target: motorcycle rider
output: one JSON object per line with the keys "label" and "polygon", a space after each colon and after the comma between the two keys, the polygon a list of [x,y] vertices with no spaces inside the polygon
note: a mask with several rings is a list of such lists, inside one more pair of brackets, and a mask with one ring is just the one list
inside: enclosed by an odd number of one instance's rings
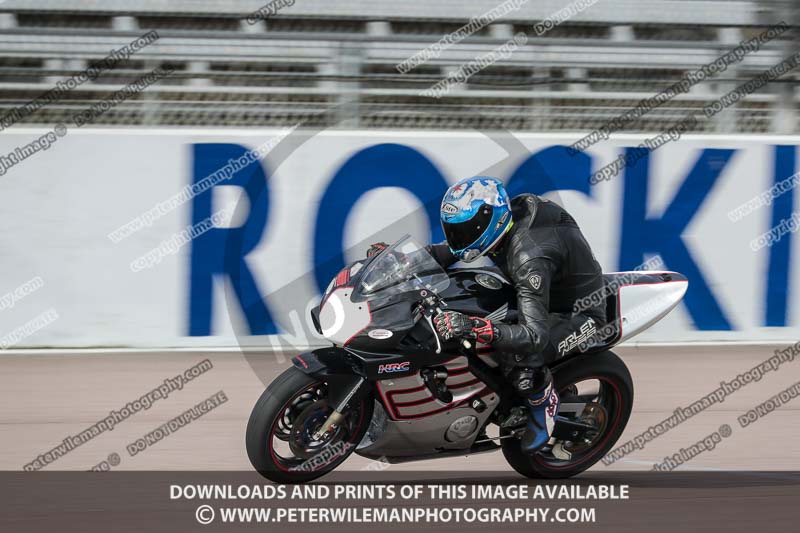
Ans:
{"label": "motorcycle rider", "polygon": [[[434,258],[445,268],[458,261],[471,262],[486,254],[500,268],[516,289],[518,300],[518,318],[515,324],[498,323],[452,311],[443,311],[434,318],[438,332],[445,340],[466,338],[490,345],[503,355],[503,369],[518,393],[527,399],[527,427],[520,444],[525,452],[535,452],[550,440],[559,404],[559,399],[546,363],[577,350],[580,343],[594,335],[606,323],[604,303],[586,309],[574,307],[577,301],[603,288],[602,270],[574,219],[560,206],[540,196],[525,193],[510,200],[502,182],[494,178],[478,176],[461,180],[448,189],[441,204],[440,217],[447,241],[428,247]],[[511,414],[501,425],[511,429],[525,420],[525,411]],[[387,245],[378,242],[369,249],[368,256],[378,253]]]}

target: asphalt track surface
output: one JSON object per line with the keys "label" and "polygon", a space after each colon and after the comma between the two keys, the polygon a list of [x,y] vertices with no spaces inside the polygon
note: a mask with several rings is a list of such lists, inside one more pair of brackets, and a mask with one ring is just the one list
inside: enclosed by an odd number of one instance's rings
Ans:
{"label": "asphalt track surface", "polygon": [[[251,470],[244,446],[244,433],[249,412],[264,388],[247,359],[240,354],[197,350],[140,353],[30,354],[10,353],[0,356],[0,440],[3,444],[0,470],[20,470],[33,459],[107,416],[110,410],[120,408],[207,357],[214,368],[150,406],[47,465],[43,470],[86,470],[117,453],[119,461],[112,470],[152,470],[219,471]],[[800,357],[728,396],[723,403],[713,405],[609,467],[599,462],[588,474],[651,469],[654,463],[694,443],[727,423],[732,429],[731,437],[682,466],[681,470],[720,471],[800,471],[800,398],[792,401],[745,428],[740,428],[736,417],[800,380]],[[776,346],[731,346],[727,347],[629,347],[616,350],[630,368],[636,390],[635,408],[621,443],[671,415],[677,407],[685,407],[719,387],[720,380],[730,380],[771,356]],[[392,465],[384,472],[394,474],[437,471],[447,479],[506,476],[518,479],[499,452],[479,455]],[[222,389],[229,401],[132,457],[126,450],[126,446]],[[291,364],[269,355],[257,358],[256,371],[265,378],[275,377]],[[354,455],[341,467],[345,470],[358,471],[369,467],[370,461]]]}

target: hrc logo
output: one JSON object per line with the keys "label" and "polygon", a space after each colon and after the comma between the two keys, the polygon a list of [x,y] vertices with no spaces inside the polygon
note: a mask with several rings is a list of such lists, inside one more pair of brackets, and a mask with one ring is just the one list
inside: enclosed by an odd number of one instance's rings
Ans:
{"label": "hrc logo", "polygon": [[408,371],[411,363],[407,361],[402,363],[391,363],[379,365],[378,370],[378,374],[387,373],[392,373],[399,372]]}

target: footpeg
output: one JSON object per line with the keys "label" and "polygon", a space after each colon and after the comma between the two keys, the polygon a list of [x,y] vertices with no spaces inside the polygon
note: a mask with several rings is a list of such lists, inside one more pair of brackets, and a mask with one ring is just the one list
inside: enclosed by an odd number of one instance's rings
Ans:
{"label": "footpeg", "polygon": [[500,428],[508,429],[516,427],[520,425],[524,424],[527,419],[527,410],[523,407],[514,407],[506,419],[500,423]]}

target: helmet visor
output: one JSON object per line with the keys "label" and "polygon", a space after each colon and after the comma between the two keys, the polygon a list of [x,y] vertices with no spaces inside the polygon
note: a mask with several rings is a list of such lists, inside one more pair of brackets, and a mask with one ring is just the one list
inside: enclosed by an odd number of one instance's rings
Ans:
{"label": "helmet visor", "polygon": [[488,228],[493,216],[493,208],[490,206],[483,206],[471,219],[457,223],[453,223],[443,222],[442,224],[446,239],[453,252],[465,249],[478,240]]}

